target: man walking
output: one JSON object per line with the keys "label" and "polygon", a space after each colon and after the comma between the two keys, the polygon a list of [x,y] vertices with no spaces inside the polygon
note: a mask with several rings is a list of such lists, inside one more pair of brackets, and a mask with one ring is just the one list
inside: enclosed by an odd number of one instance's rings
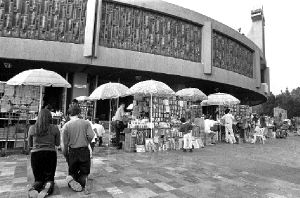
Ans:
{"label": "man walking", "polygon": [[80,192],[85,188],[88,175],[90,174],[91,161],[90,156],[90,152],[88,146],[91,142],[95,135],[92,129],[91,125],[88,121],[78,118],[78,114],[79,116],[81,112],[80,107],[75,105],[70,107],[69,111],[70,115],[70,121],[65,124],[63,128],[63,153],[66,158],[68,165],[68,175],[66,179],[70,188],[75,191]]}

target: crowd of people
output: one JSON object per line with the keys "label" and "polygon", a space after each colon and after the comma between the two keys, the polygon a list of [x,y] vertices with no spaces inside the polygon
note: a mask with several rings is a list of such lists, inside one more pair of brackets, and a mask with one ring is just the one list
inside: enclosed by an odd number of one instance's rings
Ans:
{"label": "crowd of people", "polygon": [[[50,111],[46,108],[42,109],[39,114],[35,124],[30,127],[28,134],[28,141],[31,152],[31,166],[34,177],[34,182],[29,190],[29,197],[44,197],[53,193],[54,185],[54,179],[57,162],[57,153],[56,148],[60,147],[68,165],[68,176],[65,178],[69,188],[77,192],[83,191],[89,193],[89,182],[88,178],[90,173],[92,154],[97,141],[100,147],[103,142],[102,138],[105,131],[98,119],[91,120],[85,120],[80,117],[81,109],[75,99],[69,107],[67,119],[62,122],[60,126],[51,124],[52,117]],[[210,140],[210,144],[216,144],[221,136],[220,132],[224,131],[224,141],[231,144],[238,143],[241,137],[245,140],[250,139],[249,143],[255,143],[261,136],[263,143],[267,134],[267,124],[265,116],[261,116],[253,115],[249,118],[243,118],[237,121],[231,113],[229,108],[227,108],[224,115],[218,120],[214,120],[212,115],[207,114],[202,118],[203,122],[202,127],[183,118],[180,119],[181,124],[178,129],[183,135],[183,151],[193,151],[192,138],[193,130],[198,127],[204,132],[206,139]],[[116,133],[115,144],[119,149],[123,147],[120,142],[120,134],[125,127],[124,118],[125,112],[124,110],[125,104],[121,103],[113,119],[114,130]],[[278,123],[274,122],[274,131],[281,130],[285,123]]]}

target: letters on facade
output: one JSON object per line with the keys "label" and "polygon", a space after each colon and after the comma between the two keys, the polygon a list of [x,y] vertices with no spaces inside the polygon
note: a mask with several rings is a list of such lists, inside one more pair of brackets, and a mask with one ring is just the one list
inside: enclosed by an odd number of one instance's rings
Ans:
{"label": "letters on facade", "polygon": [[14,37],[28,39],[34,39],[56,41],[75,43],[83,43],[84,41],[85,20],[87,0],[0,0],[0,36],[5,37]]}
{"label": "letters on facade", "polygon": [[238,42],[217,32],[213,31],[213,66],[232,71],[248,77],[253,78],[253,65],[254,61],[253,59],[254,57],[253,52]]}
{"label": "letters on facade", "polygon": [[136,51],[178,58],[195,62],[201,62],[201,26],[193,24],[177,18],[130,6],[108,1],[103,1],[102,10],[100,40],[100,45],[112,48],[117,48]]}

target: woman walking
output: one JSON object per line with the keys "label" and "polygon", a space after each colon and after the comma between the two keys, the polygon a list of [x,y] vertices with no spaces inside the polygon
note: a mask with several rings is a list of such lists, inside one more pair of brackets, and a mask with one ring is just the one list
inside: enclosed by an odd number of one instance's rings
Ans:
{"label": "woman walking", "polygon": [[31,126],[28,133],[28,143],[31,150],[31,166],[33,173],[35,181],[32,186],[29,190],[29,197],[44,197],[48,195],[52,194],[54,186],[54,179],[57,163],[57,154],[55,146],[60,146],[60,133],[58,127],[55,125],[51,124],[52,118],[50,111],[46,109],[42,109],[39,113],[38,118],[35,125]]}

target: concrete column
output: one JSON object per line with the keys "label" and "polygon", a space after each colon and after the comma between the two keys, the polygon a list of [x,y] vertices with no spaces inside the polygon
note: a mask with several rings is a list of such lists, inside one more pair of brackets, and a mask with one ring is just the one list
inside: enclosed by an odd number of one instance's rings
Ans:
{"label": "concrete column", "polygon": [[202,62],[204,65],[204,74],[212,75],[212,31],[211,22],[207,21],[208,22],[205,22],[203,27],[202,30],[202,50],[201,52]]}
{"label": "concrete column", "polygon": [[[94,119],[96,118],[97,108],[97,100],[95,100],[94,103],[94,117],[93,115]],[[98,86],[98,83],[99,75],[96,75],[96,77],[95,82],[96,80],[95,85],[95,90]]]}
{"label": "concrete column", "polygon": [[96,24],[95,28],[96,27],[95,36],[95,40],[94,44],[95,42],[94,53],[94,57],[97,57],[98,55],[98,49],[100,41],[100,36],[101,24],[102,8],[102,0],[98,0],[97,4],[97,8],[96,13],[97,13],[96,20]]}
{"label": "concrete column", "polygon": [[260,88],[261,84],[261,77],[260,62],[260,55],[257,49],[254,54],[254,78],[256,81],[256,88]]}
{"label": "concrete column", "polygon": [[86,21],[84,45],[84,51],[83,56],[87,57],[91,57],[93,56],[94,48],[94,34],[95,30],[96,14],[96,10],[97,0],[88,0],[87,4],[86,17]]}
{"label": "concrete column", "polygon": [[270,93],[270,68],[268,67],[266,67],[264,74],[265,83],[269,84],[268,85],[268,93]]}
{"label": "concrete column", "polygon": [[[65,116],[67,112],[67,88],[64,88],[63,93],[64,91],[63,96],[63,112]],[[69,75],[69,73],[66,73],[65,79],[67,80],[65,81],[68,81]]]}

